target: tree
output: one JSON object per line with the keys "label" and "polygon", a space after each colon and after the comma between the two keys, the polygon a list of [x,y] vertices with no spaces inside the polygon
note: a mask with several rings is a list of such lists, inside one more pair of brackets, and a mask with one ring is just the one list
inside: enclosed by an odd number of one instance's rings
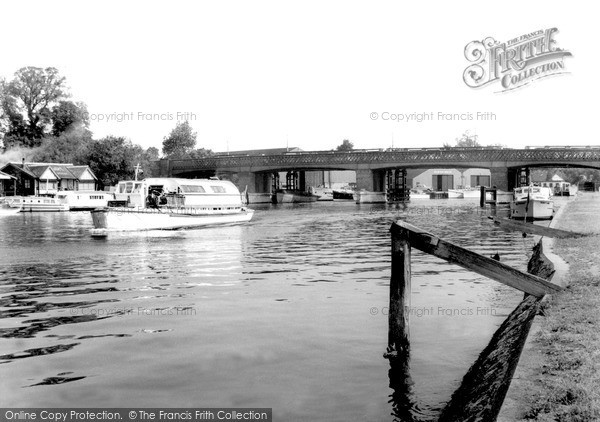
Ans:
{"label": "tree", "polygon": [[354,148],[354,144],[350,141],[348,139],[344,139],[341,145],[339,145],[336,149],[336,151],[352,151]]}
{"label": "tree", "polygon": [[72,163],[77,164],[84,163],[84,158],[89,144],[92,140],[91,132],[83,127],[75,127],[57,136],[50,136],[43,139],[40,147],[36,152],[33,159],[35,161],[41,162]]}
{"label": "tree", "polygon": [[[478,135],[471,135],[468,130],[462,134],[460,138],[455,139],[456,148],[475,147],[479,147],[482,145],[478,141]],[[446,148],[453,148],[450,144],[445,142],[443,146]]]}
{"label": "tree", "polygon": [[47,125],[51,122],[51,114],[50,107],[57,101],[67,96],[65,84],[65,78],[60,76],[57,69],[50,67],[45,69],[34,67],[24,67],[17,71],[13,80],[6,84],[2,108],[9,121],[9,128],[6,136],[11,138],[11,144],[20,143],[25,146],[38,146],[45,134]]}
{"label": "tree", "polygon": [[82,128],[87,130],[89,126],[89,119],[86,105],[82,102],[75,103],[71,101],[61,101],[51,109],[52,132],[52,136],[59,136],[63,133],[69,130],[78,129]]}
{"label": "tree", "polygon": [[98,178],[100,183],[105,186],[115,185],[120,180],[129,179],[133,178],[136,154],[136,148],[131,142],[122,137],[109,136],[99,140],[94,140],[89,143],[82,158],[84,163],[87,163]]}
{"label": "tree", "polygon": [[150,147],[145,150],[139,145],[135,144],[133,147],[134,152],[134,156],[132,164],[135,165],[139,164],[142,171],[142,174],[140,178],[154,177],[158,176],[159,172],[159,166],[158,162],[159,158],[159,150],[155,147]]}
{"label": "tree", "polygon": [[192,129],[187,120],[186,121],[177,123],[176,127],[170,132],[169,136],[164,138],[162,151],[166,158],[177,159],[186,157],[195,148],[197,133],[192,131]]}

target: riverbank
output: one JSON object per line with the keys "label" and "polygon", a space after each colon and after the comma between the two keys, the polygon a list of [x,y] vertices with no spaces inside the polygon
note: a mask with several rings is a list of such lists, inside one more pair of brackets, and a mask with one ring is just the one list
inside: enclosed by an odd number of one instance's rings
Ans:
{"label": "riverbank", "polygon": [[588,233],[592,236],[582,238],[558,239],[544,243],[546,255],[556,262],[557,271],[552,281],[568,286],[565,290],[546,301],[542,315],[535,319],[517,369],[498,418],[500,422],[525,420],[532,421],[583,421],[600,420],[600,374],[598,363],[600,356],[600,333],[598,329],[600,322],[600,284],[598,280],[600,269],[600,195],[595,193],[580,193],[576,199],[567,203],[553,222],[553,227],[561,229]]}

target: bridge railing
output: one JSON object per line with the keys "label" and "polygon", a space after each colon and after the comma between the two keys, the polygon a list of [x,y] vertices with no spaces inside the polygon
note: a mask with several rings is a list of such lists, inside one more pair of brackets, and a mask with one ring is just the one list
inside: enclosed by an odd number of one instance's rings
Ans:
{"label": "bridge railing", "polygon": [[596,162],[600,161],[600,148],[580,149],[574,149],[568,150],[563,148],[543,149],[511,149],[505,148],[499,149],[477,148],[425,148],[423,149],[363,150],[356,150],[343,152],[333,151],[296,152],[277,155],[253,155],[233,156],[221,155],[198,159],[171,160],[171,166],[172,170],[195,169],[214,169],[224,167],[297,167],[318,165],[329,166],[348,164],[377,163],[402,163],[437,164],[464,162],[519,162],[523,161],[532,162],[561,162],[565,163],[587,161]]}

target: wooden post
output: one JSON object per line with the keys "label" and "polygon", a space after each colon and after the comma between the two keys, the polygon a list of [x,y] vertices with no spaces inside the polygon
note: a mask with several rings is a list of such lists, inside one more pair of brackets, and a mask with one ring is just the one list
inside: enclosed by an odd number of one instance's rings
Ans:
{"label": "wooden post", "polygon": [[485,207],[486,187],[484,186],[480,186],[480,207],[483,208]]}
{"label": "wooden post", "polygon": [[388,347],[390,355],[395,353],[404,355],[408,352],[409,346],[409,319],[411,284],[411,249],[407,230],[400,230],[396,232],[392,232],[392,255],[390,289],[389,320]]}

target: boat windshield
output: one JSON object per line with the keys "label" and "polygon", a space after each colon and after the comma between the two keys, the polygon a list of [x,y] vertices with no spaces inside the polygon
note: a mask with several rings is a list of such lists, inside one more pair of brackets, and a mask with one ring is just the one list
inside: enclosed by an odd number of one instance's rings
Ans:
{"label": "boat windshield", "polygon": [[181,188],[184,193],[205,193],[205,191],[204,187],[197,185],[181,185]]}

